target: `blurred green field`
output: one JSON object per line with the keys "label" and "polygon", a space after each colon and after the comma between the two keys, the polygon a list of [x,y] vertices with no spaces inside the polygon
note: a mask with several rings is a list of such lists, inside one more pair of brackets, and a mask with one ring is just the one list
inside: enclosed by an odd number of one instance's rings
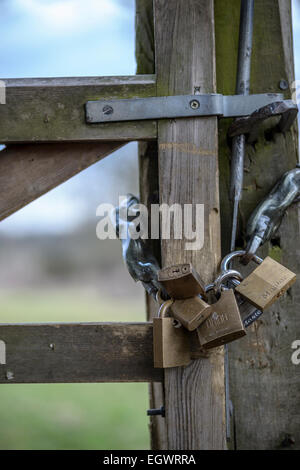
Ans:
{"label": "blurred green field", "polygon": [[[148,384],[34,384],[32,385],[3,385],[0,390],[0,449],[149,449],[148,421],[146,410],[148,406]],[[108,299],[93,292],[71,290],[20,291],[1,292],[0,322],[94,321],[143,321],[144,306],[142,296],[136,300]]]}

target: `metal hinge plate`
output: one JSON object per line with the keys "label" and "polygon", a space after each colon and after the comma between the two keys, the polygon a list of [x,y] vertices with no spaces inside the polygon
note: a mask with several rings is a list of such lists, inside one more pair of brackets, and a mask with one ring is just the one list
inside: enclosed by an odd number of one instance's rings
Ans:
{"label": "metal hinge plate", "polygon": [[86,123],[100,123],[124,121],[137,121],[141,120],[177,118],[204,116],[235,117],[241,117],[248,116],[258,109],[269,104],[283,100],[283,94],[255,94],[246,96],[238,95],[225,96],[221,94],[183,95],[129,99],[87,101],[86,106]]}

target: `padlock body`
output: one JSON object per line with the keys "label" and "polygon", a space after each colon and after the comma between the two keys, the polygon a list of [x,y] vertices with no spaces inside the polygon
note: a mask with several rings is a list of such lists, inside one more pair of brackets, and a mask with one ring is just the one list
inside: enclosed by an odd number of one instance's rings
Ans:
{"label": "padlock body", "polygon": [[153,318],[153,343],[154,365],[155,368],[166,368],[184,366],[188,365],[191,360],[190,349],[190,345],[188,333],[183,327],[175,328],[173,325],[174,320],[170,317],[165,317],[161,318]]}
{"label": "padlock body", "polygon": [[199,297],[195,296],[188,299],[179,300],[175,300],[171,307],[173,315],[184,327],[190,331],[194,330],[208,318],[211,313],[211,306]]}
{"label": "padlock body", "polygon": [[216,303],[211,306],[211,314],[208,318],[197,330],[199,341],[201,346],[208,349],[221,346],[246,335],[245,329],[242,322],[238,306],[235,298],[234,291],[231,289],[222,292],[221,297]]}
{"label": "padlock body", "polygon": [[263,311],[274,303],[296,280],[296,274],[286,268],[268,256],[259,266],[236,287],[236,291],[259,309]]}
{"label": "padlock body", "polygon": [[186,263],[177,265],[166,267],[162,269],[158,272],[158,280],[165,288],[170,297],[174,299],[184,299],[188,298],[193,297],[199,294],[206,298],[205,285],[198,274],[193,267],[191,263]]}

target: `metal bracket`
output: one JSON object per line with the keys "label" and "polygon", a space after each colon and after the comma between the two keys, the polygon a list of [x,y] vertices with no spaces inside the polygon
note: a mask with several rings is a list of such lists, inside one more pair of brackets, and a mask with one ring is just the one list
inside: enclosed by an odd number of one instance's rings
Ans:
{"label": "metal bracket", "polygon": [[271,104],[264,106],[257,110],[247,117],[235,120],[228,129],[228,137],[233,137],[239,135],[244,134],[248,135],[247,142],[252,143],[257,140],[260,126],[265,120],[279,115],[281,118],[277,126],[272,130],[284,133],[290,129],[298,113],[298,106],[291,100],[272,102]]}
{"label": "metal bracket", "polygon": [[233,117],[241,117],[248,116],[258,109],[269,104],[283,100],[283,94],[266,93],[268,94],[255,94],[246,96],[240,95],[225,96],[221,94],[183,95],[145,98],[109,100],[88,101],[86,104],[86,123],[102,123],[124,121],[135,121],[153,119],[161,119],[206,116]]}

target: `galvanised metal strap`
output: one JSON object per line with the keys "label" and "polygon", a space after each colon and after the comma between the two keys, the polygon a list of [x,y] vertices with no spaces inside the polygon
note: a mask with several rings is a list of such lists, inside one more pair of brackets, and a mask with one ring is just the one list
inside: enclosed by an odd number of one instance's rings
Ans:
{"label": "galvanised metal strap", "polygon": [[[184,95],[157,97],[130,99],[121,99],[89,101],[86,104],[86,123],[100,123],[124,121],[134,121],[154,119],[178,118],[204,116],[235,117],[241,117],[248,116],[260,108],[269,104],[283,100],[283,94],[266,93],[268,94],[256,94],[245,96],[239,95],[225,96],[221,94]],[[286,100],[287,103],[292,104],[291,100]]]}

